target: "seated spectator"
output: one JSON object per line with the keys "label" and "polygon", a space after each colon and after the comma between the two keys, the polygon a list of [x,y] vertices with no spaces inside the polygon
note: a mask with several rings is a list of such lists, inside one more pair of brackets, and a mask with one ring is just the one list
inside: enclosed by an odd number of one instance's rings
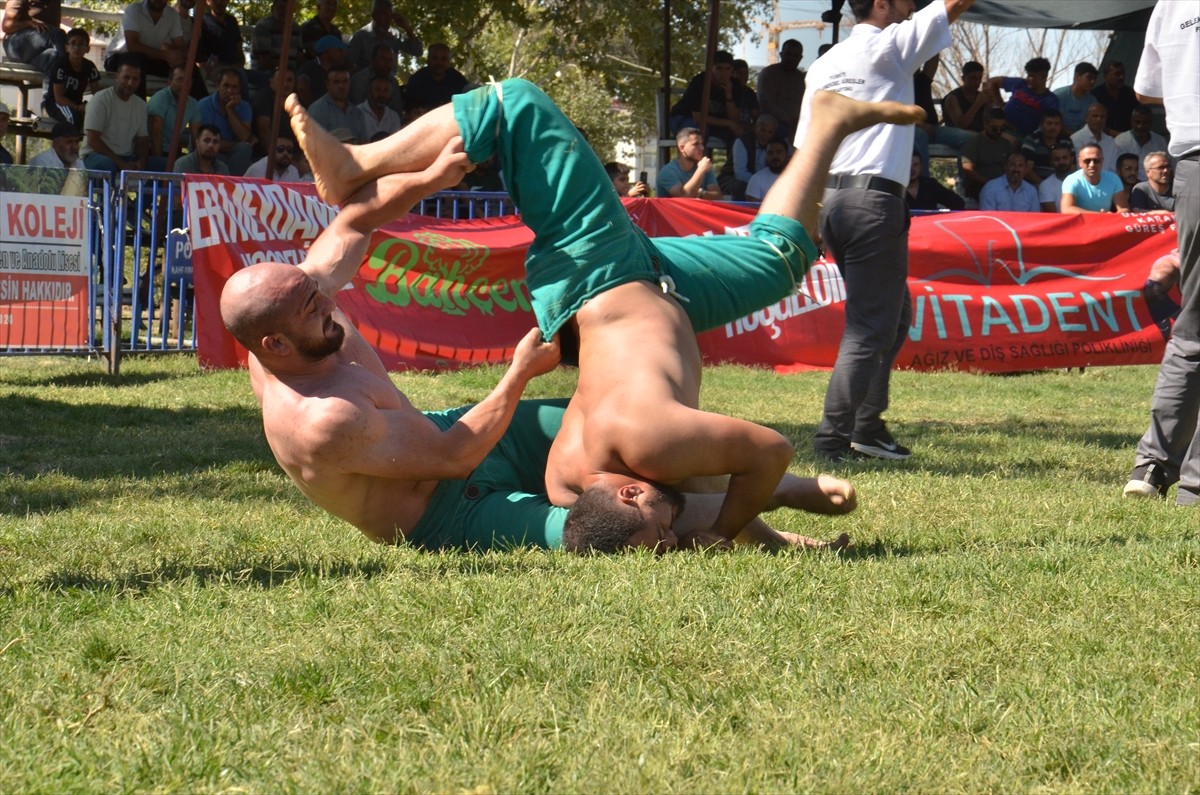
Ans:
{"label": "seated spectator", "polygon": [[[414,108],[419,107],[429,110],[450,102],[453,95],[461,93],[467,88],[468,82],[463,74],[451,66],[451,50],[445,43],[436,43],[429,46],[427,57],[427,65],[419,69],[411,75],[405,87],[406,114],[409,109],[408,102],[412,103]],[[410,123],[406,117],[405,124]]]}
{"label": "seated spectator", "polygon": [[1107,122],[1105,130],[1110,136],[1115,136],[1130,129],[1132,112],[1139,102],[1133,89],[1125,83],[1125,68],[1121,61],[1113,61],[1104,69],[1104,81],[1095,87],[1092,92],[1094,99],[1105,106],[1107,113]]}
{"label": "seated spectator", "polygon": [[1108,212],[1115,207],[1117,212],[1128,212],[1128,200],[1120,179],[1114,172],[1104,170],[1104,153],[1099,145],[1089,143],[1080,148],[1078,156],[1079,169],[1064,180],[1061,204],[1061,213],[1068,214],[1099,213]]}
{"label": "seated spectator", "polygon": [[1061,200],[1063,180],[1074,171],[1076,159],[1073,149],[1069,143],[1061,142],[1052,148],[1050,158],[1053,173],[1042,180],[1038,187],[1038,196],[1042,211],[1056,213],[1061,212]]}
{"label": "seated spectator", "polygon": [[962,165],[965,194],[968,199],[978,200],[982,187],[991,180],[1004,174],[1008,157],[1015,149],[1011,140],[1005,136],[1006,122],[1004,111],[998,108],[991,108],[987,114],[983,132],[971,139],[964,145]]}
{"label": "seated spectator", "polygon": [[761,115],[770,115],[778,120],[781,135],[790,139],[794,134],[798,121],[805,88],[806,72],[798,67],[803,57],[803,46],[798,40],[789,39],[781,46],[779,63],[768,65],[758,74],[757,89]]}
{"label": "seated spectator", "polygon": [[1116,163],[1118,152],[1115,139],[1105,131],[1107,116],[1108,112],[1104,105],[1094,102],[1089,107],[1085,120],[1085,126],[1071,135],[1071,141],[1077,152],[1084,146],[1093,143],[1101,148],[1107,168],[1115,173]]}
{"label": "seated spectator", "polygon": [[[150,99],[147,107],[148,117],[150,154],[156,156],[166,156],[168,147],[174,132],[179,100],[184,89],[185,68],[181,66],[172,67],[168,85],[154,94]],[[199,105],[195,97],[187,96],[184,115],[180,133],[179,145],[174,153],[177,154],[194,140],[199,131],[200,121]]]}
{"label": "seated spectator", "polygon": [[7,0],[0,29],[4,33],[3,47],[8,60],[29,65],[45,74],[65,52],[66,41],[61,28],[61,0]]}
{"label": "seated spectator", "polygon": [[[706,123],[709,136],[720,139],[727,152],[732,150],[734,142],[746,132],[746,127],[743,123],[743,112],[737,103],[740,93],[732,78],[733,56],[725,51],[719,51],[715,54],[711,72]],[[683,96],[670,109],[672,127],[676,132],[682,129],[694,127],[702,122],[702,104],[706,75],[703,71],[692,78]]]}
{"label": "seated spectator", "polygon": [[1071,144],[1071,139],[1062,133],[1063,124],[1061,113],[1057,111],[1048,111],[1043,114],[1041,123],[1036,131],[1026,138],[1022,146],[1021,150],[1030,166],[1026,179],[1036,186],[1045,178],[1051,175],[1054,171],[1050,156],[1053,149],[1059,143]]}
{"label": "seated spectator", "polygon": [[[357,105],[363,120],[363,142],[369,142],[393,134],[401,128],[402,123],[399,114],[387,104],[392,95],[392,80],[384,76],[377,76],[371,81],[370,92],[367,100]],[[326,96],[332,96],[332,90]]]}
{"label": "seated spectator", "polygon": [[914,103],[926,111],[926,120],[916,125],[914,133],[914,148],[921,155],[923,166],[926,170],[924,176],[928,176],[929,148],[932,143],[948,146],[961,153],[962,148],[975,133],[953,126],[940,125],[936,105],[933,96],[933,79],[940,64],[940,56],[935,54],[914,75]]}
{"label": "seated spectator", "polygon": [[240,70],[246,65],[240,25],[236,17],[228,11],[228,0],[208,0],[208,10],[202,19],[201,38],[197,53],[198,60],[207,64],[211,71],[212,67],[236,67]]}
{"label": "seated spectator", "polygon": [[649,197],[650,193],[648,185],[642,180],[631,184],[629,167],[623,164],[615,162],[605,163],[605,170],[619,196],[632,198]]}
{"label": "seated spectator", "polygon": [[736,200],[744,200],[746,187],[754,173],[766,167],[766,145],[777,138],[779,126],[774,117],[764,114],[755,122],[754,129],[741,136],[734,142],[732,152],[718,176],[718,182],[723,193],[730,195]]}
{"label": "seated spectator", "polygon": [[1129,153],[1137,155],[1139,163],[1139,180],[1145,180],[1148,174],[1141,167],[1147,155],[1154,152],[1167,150],[1167,142],[1162,136],[1152,131],[1153,115],[1149,107],[1139,104],[1132,111],[1130,129],[1117,135],[1114,139],[1118,153]]}
{"label": "seated spectator", "polygon": [[352,74],[350,86],[350,98],[352,103],[359,104],[367,101],[373,81],[378,78],[386,80],[390,89],[385,105],[395,111],[398,117],[403,113],[404,90],[396,80],[396,61],[394,52],[387,45],[381,44],[376,47],[371,61],[366,68]]}
{"label": "seated spectator", "polygon": [[132,58],[140,67],[138,93],[144,96],[145,78],[148,74],[167,78],[171,67],[183,64],[186,54],[180,18],[176,10],[167,6],[167,0],[138,0],[125,8],[119,33],[110,41],[104,60],[105,70],[114,71],[116,66]]}
{"label": "seated spectator", "polygon": [[148,116],[146,101],[136,94],[142,79],[141,68],[135,62],[122,62],[118,66],[113,85],[96,93],[86,110],[84,124],[83,159],[89,169],[107,171],[115,178],[121,170],[161,170],[165,165],[165,158],[149,156]]}
{"label": "seated spectator", "polygon": [[1137,155],[1132,153],[1120,153],[1117,158],[1117,164],[1116,173],[1123,183],[1124,189],[1128,195],[1139,181],[1138,176],[1139,164]]}
{"label": "seated spectator", "polygon": [[42,109],[47,116],[53,119],[73,124],[77,130],[82,128],[85,106],[83,99],[85,91],[94,95],[100,88],[100,74],[94,63],[85,57],[90,43],[90,36],[86,30],[73,28],[66,35],[66,54],[56,60],[47,72],[43,90]]}
{"label": "seated spectator", "polygon": [[217,129],[220,137],[217,158],[229,167],[229,172],[234,176],[241,176],[252,161],[253,149],[252,112],[250,104],[241,98],[241,81],[237,68],[225,67],[219,72],[217,92],[198,102],[201,125],[211,125]]}
{"label": "seated spectator", "polygon": [[335,38],[339,41],[343,41],[342,34],[334,19],[338,11],[338,0],[318,0],[316,14],[301,25],[298,31],[301,40],[302,58],[312,61],[318,57],[317,44],[323,39],[331,37]]}
{"label": "seated spectator", "polygon": [[308,109],[309,116],[328,131],[343,129],[350,131],[350,143],[362,144],[369,140],[366,133],[367,121],[359,107],[352,105],[349,100],[349,88],[350,78],[348,70],[344,67],[337,67],[329,71],[327,82],[327,92],[315,101]]}
{"label": "seated spectator", "polygon": [[[11,112],[8,106],[0,101],[0,139],[7,135]],[[0,142],[0,165],[12,165],[14,161],[12,154]]]}
{"label": "seated spectator", "polygon": [[230,167],[218,157],[222,141],[221,132],[215,125],[205,123],[200,125],[195,141],[194,151],[178,159],[174,166],[175,173],[204,174],[230,176]]}
{"label": "seated spectator", "polygon": [[[270,133],[274,110],[277,104],[280,110],[280,129],[281,135],[288,127],[288,115],[282,109],[283,100],[294,91],[294,77],[291,69],[280,69],[270,76],[269,86],[256,92],[251,99],[251,106],[255,139],[255,154],[265,155],[271,145]],[[278,89],[281,80],[283,84],[282,93]]]}
{"label": "seated spectator", "polygon": [[1174,212],[1175,203],[1173,193],[1171,160],[1164,150],[1148,154],[1144,159],[1143,166],[1147,176],[1146,180],[1135,185],[1130,196],[1129,206],[1131,211],[1139,211],[1154,214]]}
{"label": "seated spectator", "polygon": [[52,168],[77,169],[87,168],[79,155],[82,136],[80,130],[72,123],[59,121],[55,124],[51,133],[51,147],[29,160],[29,166]]}
{"label": "seated spectator", "polygon": [[1069,135],[1073,134],[1083,127],[1088,109],[1095,100],[1091,93],[1094,88],[1098,74],[1096,67],[1088,62],[1082,62],[1076,65],[1072,84],[1055,90],[1055,94],[1059,101],[1059,108],[1062,113],[1065,131]]}
{"label": "seated spectator", "polygon": [[314,47],[317,57],[316,61],[307,61],[298,68],[296,79],[296,92],[301,102],[306,108],[326,93],[327,74],[334,69],[345,69],[345,57],[347,46],[339,37],[328,36],[319,40]]}
{"label": "seated spectator", "polygon": [[[287,6],[286,0],[273,0],[270,15],[258,21],[253,28],[251,48],[251,68],[259,74],[261,80],[267,80],[267,73],[273,74],[279,65],[283,44],[283,27]],[[300,46],[300,37],[294,30],[290,40],[289,63],[296,64]]]}
{"label": "seated spectator", "polygon": [[[382,46],[388,48],[392,55],[390,74],[394,77],[396,68],[396,55],[402,52],[419,59],[424,50],[423,43],[403,14],[395,12],[391,0],[374,0],[371,9],[371,22],[354,33],[351,37],[347,54],[348,64],[352,74],[368,67],[376,54],[376,48]],[[402,38],[391,28],[394,21],[406,35]]]}
{"label": "seated spectator", "polygon": [[659,197],[685,197],[719,199],[723,196],[713,172],[711,160],[705,153],[704,141],[700,130],[688,127],[679,131],[676,136],[678,157],[660,169],[656,187],[656,192]]}
{"label": "seated spectator", "polygon": [[980,194],[979,207],[981,211],[1035,212],[1041,211],[1036,188],[1024,180],[1026,161],[1024,153],[1017,151],[1010,154],[1006,162],[1004,175],[991,180],[983,186]]}
{"label": "seated spectator", "polygon": [[962,84],[947,94],[942,103],[946,127],[979,133],[983,131],[986,112],[997,104],[998,98],[990,83],[983,83],[984,66],[978,62],[968,61],[963,65],[961,74]]}
{"label": "seated spectator", "polygon": [[782,139],[776,138],[768,143],[766,147],[766,166],[753,174],[747,185],[745,192],[747,200],[761,202],[780,175],[787,164],[790,157],[788,145]]}
{"label": "seated spectator", "polygon": [[932,211],[940,209],[961,210],[966,206],[962,197],[933,178],[923,175],[923,164],[919,153],[914,152],[911,163],[910,178],[904,196],[905,203],[909,210],[925,210]]}
{"label": "seated spectator", "polygon": [[[256,178],[268,178],[276,182],[301,182],[301,176],[293,161],[295,150],[295,142],[289,138],[281,137],[275,144],[273,156],[260,158],[248,168],[244,176]],[[267,177],[267,170],[268,160],[273,163],[271,176]]]}
{"label": "seated spectator", "polygon": [[733,63],[732,78],[735,82],[738,94],[736,102],[742,114],[742,121],[744,125],[752,125],[758,116],[760,111],[759,101],[757,93],[749,84],[749,66],[746,60],[740,59],[734,59]]}
{"label": "seated spectator", "polygon": [[1050,68],[1048,59],[1037,57],[1028,61],[1025,65],[1026,76],[1024,79],[1012,77],[993,77],[989,82],[994,90],[1003,89],[1011,94],[1004,107],[1007,122],[1023,138],[1033,133],[1037,128],[1043,114],[1047,111],[1059,109],[1057,96],[1047,88],[1047,84]]}

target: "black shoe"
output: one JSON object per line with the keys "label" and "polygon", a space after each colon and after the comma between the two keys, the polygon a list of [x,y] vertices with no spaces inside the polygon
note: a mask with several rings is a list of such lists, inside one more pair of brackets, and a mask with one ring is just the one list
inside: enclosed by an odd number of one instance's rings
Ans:
{"label": "black shoe", "polygon": [[886,427],[882,427],[869,438],[864,438],[851,443],[852,450],[864,456],[892,460],[907,460],[912,454],[910,449],[897,443]]}
{"label": "black shoe", "polygon": [[1169,479],[1160,464],[1155,462],[1143,465],[1134,468],[1126,485],[1123,490],[1123,496],[1134,498],[1149,498],[1153,497],[1166,498],[1168,489],[1174,481]]}
{"label": "black shoe", "polygon": [[857,462],[863,460],[863,456],[851,447],[847,446],[843,448],[827,449],[815,448],[815,453],[818,458],[824,462],[830,464],[844,464]]}

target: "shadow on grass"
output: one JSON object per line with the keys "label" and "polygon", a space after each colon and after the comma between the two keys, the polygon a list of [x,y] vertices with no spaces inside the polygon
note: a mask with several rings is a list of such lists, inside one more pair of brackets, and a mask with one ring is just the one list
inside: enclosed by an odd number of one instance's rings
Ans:
{"label": "shadow on grass", "polygon": [[23,388],[47,388],[138,387],[158,383],[196,378],[197,373],[124,372],[117,376],[102,372],[80,372],[41,376],[31,373],[8,374],[5,379],[6,385]]}

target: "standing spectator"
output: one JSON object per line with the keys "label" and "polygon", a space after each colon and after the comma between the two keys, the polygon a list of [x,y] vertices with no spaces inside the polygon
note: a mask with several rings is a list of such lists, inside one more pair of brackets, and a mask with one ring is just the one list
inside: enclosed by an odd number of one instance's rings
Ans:
{"label": "standing spectator", "polygon": [[350,78],[348,70],[344,66],[330,69],[327,80],[327,92],[308,108],[309,116],[328,131],[343,129],[350,131],[350,138],[349,142],[359,144],[367,142],[366,127],[367,122],[362,111],[349,101],[349,88]]}
{"label": "standing spectator", "polygon": [[175,164],[174,169],[175,173],[210,174],[225,176],[230,176],[230,169],[226,163],[221,161],[218,156],[222,140],[220,131],[216,126],[209,124],[201,124],[196,139],[194,151],[178,159]]}
{"label": "standing spectator", "polygon": [[1052,174],[1054,170],[1051,160],[1051,151],[1060,143],[1071,145],[1071,139],[1062,133],[1063,123],[1062,116],[1059,111],[1048,111],[1043,114],[1041,123],[1036,131],[1026,138],[1021,149],[1031,167],[1026,177],[1036,187],[1041,181]]}
{"label": "standing spectator", "polygon": [[[256,139],[255,152],[260,155],[265,155],[271,147],[270,131],[274,110],[277,104],[280,109],[281,133],[288,127],[286,114],[282,109],[282,101],[294,91],[294,78],[291,69],[279,69],[271,76],[268,87],[260,90],[253,95],[251,102],[254,134]],[[283,85],[282,92],[278,91],[281,80]]]}
{"label": "standing spectator", "polygon": [[1172,482],[1179,481],[1176,504],[1190,506],[1200,502],[1200,439],[1196,434],[1200,407],[1200,298],[1197,291],[1196,267],[1200,265],[1200,90],[1200,39],[1194,3],[1158,2],[1148,25],[1135,90],[1142,103],[1164,103],[1171,139],[1168,152],[1177,159],[1176,219],[1179,254],[1179,283],[1181,309],[1166,347],[1152,396],[1149,427],[1137,446],[1134,465],[1123,494],[1140,497],[1164,496]]}
{"label": "standing spectator", "polygon": [[162,158],[150,158],[146,101],[136,94],[142,79],[140,66],[132,62],[119,63],[113,85],[98,92],[87,106],[84,123],[83,159],[89,169],[108,171],[115,177],[121,170],[160,170],[166,163]]}
{"label": "standing spectator", "polygon": [[779,63],[768,65],[758,75],[757,88],[761,114],[774,116],[778,121],[781,135],[790,137],[795,131],[805,90],[806,73],[798,67],[804,55],[802,44],[794,39],[789,39],[781,46]]}
{"label": "standing spectator", "polygon": [[1166,150],[1167,142],[1162,136],[1152,131],[1153,115],[1147,106],[1139,104],[1134,109],[1131,115],[1131,125],[1130,129],[1116,136],[1114,140],[1119,153],[1132,153],[1138,155],[1139,165],[1139,179],[1145,180],[1148,174],[1141,168],[1145,157],[1151,153]]}
{"label": "standing spectator", "polygon": [[[385,46],[392,54],[391,76],[395,75],[397,54],[402,52],[419,59],[424,50],[424,45],[405,16],[394,11],[391,0],[373,0],[371,14],[371,22],[354,33],[350,39],[347,57],[352,74],[368,67],[375,56],[377,47]],[[405,34],[402,39],[392,28],[393,21]]]}
{"label": "standing spectator", "polygon": [[996,105],[997,97],[990,83],[983,83],[984,66],[976,61],[968,61],[963,65],[961,73],[962,84],[946,95],[943,100],[943,110],[946,126],[978,133],[982,133],[987,110]]}
{"label": "standing spectator", "polygon": [[658,197],[685,197],[715,199],[720,199],[722,195],[721,190],[713,173],[711,160],[705,153],[704,141],[700,130],[693,128],[684,128],[676,134],[678,157],[659,170],[656,188]]}
{"label": "standing spectator", "polygon": [[[6,104],[0,101],[0,139],[7,135],[10,118],[10,110]],[[0,165],[12,165],[14,161],[12,154],[0,142]]]}
{"label": "standing spectator", "polygon": [[989,82],[994,91],[1001,89],[1010,92],[1010,97],[1004,107],[1007,123],[1024,138],[1034,132],[1045,112],[1059,109],[1057,96],[1047,88],[1047,84],[1050,68],[1049,60],[1040,56],[1028,61],[1025,65],[1026,79],[1011,77],[993,77]]}
{"label": "standing spectator", "polygon": [[[709,99],[707,113],[707,131],[709,136],[718,138],[722,141],[727,152],[732,150],[734,141],[747,131],[742,121],[742,110],[737,106],[738,90],[732,78],[733,57],[727,51],[717,51],[710,72]],[[706,72],[701,72],[692,78],[683,96],[669,109],[674,130],[693,127],[701,122],[703,100]]]}
{"label": "standing spectator", "polygon": [[386,77],[378,76],[372,80],[370,93],[367,100],[356,106],[359,110],[364,123],[363,141],[368,142],[391,134],[401,129],[400,115],[386,104],[391,96],[392,81]]}
{"label": "standing spectator", "polygon": [[979,206],[980,211],[1040,212],[1037,188],[1024,180],[1026,161],[1025,155],[1018,150],[1010,154],[1006,163],[1004,175],[989,181],[981,190]]}
{"label": "standing spectator", "polygon": [[338,10],[338,0],[318,0],[316,14],[300,26],[298,31],[303,49],[303,57],[309,60],[315,59],[319,54],[317,47],[318,42],[327,37],[334,37],[342,41],[342,34],[334,19]]}
{"label": "standing spectator", "polygon": [[988,112],[983,132],[973,138],[966,143],[963,150],[962,169],[964,180],[964,191],[968,199],[977,200],[983,186],[989,181],[1003,174],[1009,156],[1015,148],[1011,140],[1005,135],[1006,123],[1004,111],[998,108],[992,108]]}
{"label": "standing spectator", "polygon": [[[251,47],[251,62],[252,70],[257,71],[260,82],[268,79],[268,73],[273,74],[280,64],[280,56],[283,45],[283,26],[287,5],[286,0],[273,0],[270,15],[258,21],[254,26]],[[295,29],[290,39],[289,63],[296,64],[300,46],[300,37]]]}
{"label": "standing spectator", "polygon": [[745,193],[747,200],[761,202],[787,165],[789,158],[789,148],[784,140],[776,138],[766,145],[766,165],[752,175],[747,185]]}
{"label": "standing spectator", "polygon": [[144,96],[145,75],[149,74],[167,78],[171,67],[183,63],[186,54],[180,18],[176,10],[167,6],[167,0],[139,0],[126,7],[122,17],[121,30],[110,42],[104,61],[105,68],[110,71],[130,57],[140,66],[141,83],[137,91]]}
{"label": "standing spectator", "polygon": [[201,124],[214,126],[218,131],[220,140],[216,157],[228,166],[232,176],[241,176],[253,160],[252,110],[249,103],[241,98],[241,81],[237,68],[225,67],[218,74],[217,92],[198,102]]}
{"label": "standing spectator", "polygon": [[1135,185],[1130,196],[1130,210],[1136,212],[1140,211],[1154,214],[1174,212],[1175,204],[1171,175],[1171,165],[1169,155],[1164,151],[1149,153],[1144,160],[1143,167],[1147,175],[1147,179]]}
{"label": "standing spectator", "polygon": [[1096,100],[1107,108],[1107,121],[1106,132],[1113,137],[1130,129],[1132,112],[1138,103],[1135,93],[1125,82],[1125,68],[1121,61],[1112,61],[1104,71],[1104,82],[1094,88],[1092,93]]}
{"label": "standing spectator", "polygon": [[302,104],[307,107],[325,94],[327,74],[334,69],[345,68],[345,54],[348,46],[337,36],[326,36],[318,41],[315,46],[317,60],[304,62],[297,70],[296,91]]}
{"label": "standing spectator", "polygon": [[289,138],[281,137],[274,146],[274,156],[264,157],[258,160],[249,167],[244,176],[256,178],[267,178],[267,165],[270,160],[273,164],[272,172],[269,178],[276,182],[301,182],[301,176],[293,161],[295,150],[295,142]]}
{"label": "standing spectator", "polygon": [[427,111],[450,102],[452,96],[462,92],[466,89],[468,82],[465,76],[451,65],[451,50],[445,43],[436,43],[429,46],[426,66],[419,69],[411,75],[405,87],[405,107],[407,116],[410,102],[414,108],[423,108]]}
{"label": "standing spectator", "polygon": [[1102,148],[1095,144],[1087,144],[1080,148],[1078,156],[1079,169],[1064,180],[1061,203],[1061,213],[1068,214],[1102,213],[1111,211],[1114,206],[1120,212],[1128,211],[1128,202],[1121,179],[1112,171],[1104,170],[1104,158]]}
{"label": "standing spectator", "polygon": [[1053,213],[1061,212],[1061,200],[1063,180],[1074,171],[1076,158],[1073,150],[1069,143],[1060,143],[1052,148],[1050,156],[1053,174],[1044,178],[1038,187],[1038,196],[1042,212]]}
{"label": "standing spectator", "polygon": [[1089,107],[1085,120],[1085,126],[1071,136],[1071,141],[1077,152],[1084,146],[1091,144],[1101,147],[1107,168],[1115,173],[1116,163],[1118,152],[1115,139],[1105,131],[1108,110],[1102,103],[1094,102]]}
{"label": "standing spectator", "polygon": [[735,101],[741,113],[741,118],[744,125],[752,125],[759,115],[759,99],[756,91],[749,86],[749,65],[744,59],[734,59],[731,76],[735,85]]}
{"label": "standing spectator", "polygon": [[934,211],[944,207],[951,210],[963,210],[965,205],[963,198],[933,178],[923,175],[924,170],[920,154],[915,152],[912,157],[909,179],[904,196],[905,203],[909,210],[919,210]]}
{"label": "standing spectator", "polygon": [[353,103],[360,104],[368,99],[372,82],[379,77],[386,80],[389,86],[388,98],[385,104],[399,115],[403,112],[404,89],[400,86],[395,77],[396,69],[395,53],[385,44],[376,45],[370,64],[364,69],[352,74],[350,88],[350,98]]}
{"label": "standing spectator", "polygon": [[[913,126],[877,125],[848,136],[840,146],[831,166],[821,214],[821,236],[841,271],[846,287],[846,324],[814,442],[816,453],[830,461],[844,461],[858,454],[896,460],[909,458],[912,452],[893,438],[881,416],[888,406],[891,368],[907,335],[912,310],[907,288],[909,215],[903,199],[910,170],[914,138]],[[807,77],[813,92],[807,92],[795,141],[803,142],[809,124],[814,91],[831,88],[857,100],[913,101],[913,71],[951,43],[949,27],[975,0],[936,0],[914,14],[915,0],[849,0],[857,22],[850,35],[812,65]]]}
{"label": "standing spectator", "polygon": [[65,52],[66,41],[61,29],[61,0],[7,0],[0,29],[4,35],[4,52],[10,60],[29,65],[45,73]]}
{"label": "standing spectator", "polygon": [[[181,66],[172,67],[168,85],[154,94],[150,99],[147,105],[150,154],[154,156],[166,156],[169,143],[174,132],[179,101],[184,89],[185,68]],[[189,146],[199,132],[200,120],[199,104],[194,97],[187,96],[179,143],[176,154],[185,146]]]}
{"label": "standing spectator", "polygon": [[735,200],[742,200],[745,196],[746,187],[753,174],[766,166],[766,150],[767,144],[778,137],[779,124],[771,115],[764,114],[759,116],[753,130],[741,136],[734,143],[732,152],[718,176],[718,183],[723,193],[733,196]]}
{"label": "standing spectator", "polygon": [[649,187],[645,182],[640,180],[635,183],[631,184],[629,167],[621,163],[611,162],[605,164],[605,170],[619,196],[632,198],[649,197],[650,193]]}
{"label": "standing spectator", "polygon": [[74,169],[85,169],[86,165],[80,158],[81,133],[73,124],[59,121],[55,124],[51,133],[51,147],[30,160],[28,165],[36,167]]}
{"label": "standing spectator", "polygon": [[1091,93],[1095,86],[1098,71],[1094,65],[1088,62],[1082,62],[1076,65],[1072,84],[1055,90],[1055,94],[1059,101],[1059,108],[1062,113],[1064,126],[1068,134],[1073,134],[1084,126],[1087,110],[1095,100]]}
{"label": "standing spectator", "polygon": [[43,93],[42,106],[44,113],[51,118],[73,124],[78,129],[82,129],[85,107],[83,99],[85,91],[95,94],[100,88],[100,74],[94,63],[85,57],[90,43],[90,36],[86,30],[73,28],[66,35],[66,54],[59,58],[47,72]]}
{"label": "standing spectator", "polygon": [[201,38],[198,54],[199,59],[210,67],[232,66],[241,69],[246,65],[240,25],[236,17],[228,11],[228,0],[208,0],[208,10],[202,19]]}

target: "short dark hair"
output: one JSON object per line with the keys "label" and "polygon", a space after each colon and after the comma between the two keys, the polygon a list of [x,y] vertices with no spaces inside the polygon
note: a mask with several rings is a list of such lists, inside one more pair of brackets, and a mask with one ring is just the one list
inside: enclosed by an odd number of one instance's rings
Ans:
{"label": "short dark hair", "polygon": [[628,173],[629,169],[623,164],[613,161],[605,164],[604,169],[610,180],[623,174]]}
{"label": "short dark hair", "polygon": [[1147,105],[1138,102],[1131,110],[1131,116],[1135,113],[1153,116],[1153,110]]}
{"label": "short dark hair", "polygon": [[1048,118],[1057,118],[1062,119],[1062,114],[1060,110],[1056,109],[1049,109],[1044,111],[1041,115],[1041,119],[1044,120]]}
{"label": "short dark hair", "polygon": [[1116,160],[1116,166],[1118,171],[1122,164],[1122,163],[1132,158],[1135,162],[1139,160],[1139,155],[1131,152],[1126,152],[1119,155]]}
{"label": "short dark hair", "polygon": [[1051,66],[1049,60],[1043,57],[1035,57],[1026,62],[1024,69],[1027,74],[1039,73],[1044,72],[1049,73]]}
{"label": "short dark hair", "polygon": [[611,554],[623,549],[631,536],[643,527],[643,520],[637,508],[619,502],[611,489],[602,485],[594,485],[584,490],[569,511],[563,529],[563,549],[580,554],[598,553]]}
{"label": "short dark hair", "polygon": [[970,74],[981,73],[984,71],[984,67],[981,63],[974,61],[968,61],[962,65],[961,74],[964,77]]}
{"label": "short dark hair", "polygon": [[850,0],[851,11],[857,22],[861,22],[869,16],[874,0]]}
{"label": "short dark hair", "polygon": [[1074,76],[1086,75],[1084,74],[1098,75],[1098,71],[1095,65],[1085,61],[1076,65],[1074,72]]}
{"label": "short dark hair", "polygon": [[74,38],[83,38],[85,42],[90,43],[90,34],[86,29],[78,28],[72,28],[66,33],[65,40],[69,41]]}
{"label": "short dark hair", "polygon": [[1073,146],[1069,140],[1060,140],[1050,147],[1051,152],[1058,150],[1064,150],[1073,155],[1074,151]]}
{"label": "short dark hair", "polygon": [[218,139],[222,138],[220,129],[214,124],[205,123],[200,125],[199,126],[197,132],[197,139],[203,133],[207,131],[213,133]]}
{"label": "short dark hair", "polygon": [[1007,121],[1003,108],[989,108],[985,116],[985,123],[996,120]]}
{"label": "short dark hair", "polygon": [[227,66],[222,68],[217,72],[216,79],[218,84],[228,75],[233,75],[238,81],[240,89],[241,86],[241,71],[235,67]]}
{"label": "short dark hair", "polygon": [[137,55],[130,53],[120,53],[114,59],[114,72],[119,72],[122,68],[127,67],[137,69],[140,75],[143,71],[141,60]]}
{"label": "short dark hair", "polygon": [[715,53],[714,58],[714,64],[727,63],[732,64],[734,60],[732,54],[727,51],[720,50]]}

